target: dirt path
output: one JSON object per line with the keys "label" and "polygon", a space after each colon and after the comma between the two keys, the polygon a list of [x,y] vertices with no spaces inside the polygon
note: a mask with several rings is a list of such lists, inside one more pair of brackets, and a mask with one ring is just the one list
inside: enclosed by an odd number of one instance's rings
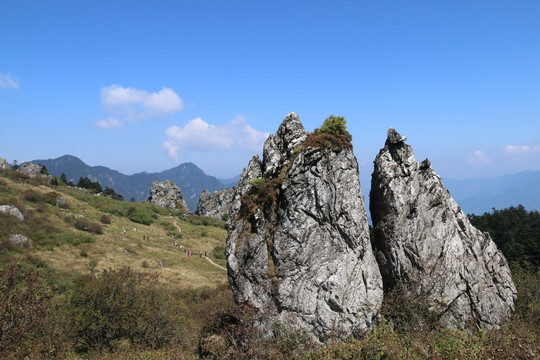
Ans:
{"label": "dirt path", "polygon": [[[223,270],[227,271],[228,270],[224,267],[218,264],[217,264],[207,257],[205,256],[204,258],[212,264],[217,267]],[[181,229],[177,224],[177,220],[175,219],[173,223],[176,228],[178,229],[179,233],[181,233]]]}
{"label": "dirt path", "polygon": [[175,219],[173,223],[174,226],[178,229],[179,233],[181,233],[181,229],[177,224],[177,220]]}
{"label": "dirt path", "polygon": [[204,257],[205,259],[215,266],[223,270],[227,271],[227,269],[226,268],[221,266],[217,264],[207,257]]}

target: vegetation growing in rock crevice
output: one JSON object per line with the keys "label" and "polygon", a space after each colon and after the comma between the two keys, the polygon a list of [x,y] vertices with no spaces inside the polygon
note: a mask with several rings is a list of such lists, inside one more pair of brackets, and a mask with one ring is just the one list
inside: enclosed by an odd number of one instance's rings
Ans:
{"label": "vegetation growing in rock crevice", "polygon": [[315,129],[315,132],[309,133],[306,140],[302,146],[303,148],[308,147],[337,151],[338,153],[344,149],[352,150],[352,135],[347,131],[345,118],[331,115],[322,124],[320,129]]}

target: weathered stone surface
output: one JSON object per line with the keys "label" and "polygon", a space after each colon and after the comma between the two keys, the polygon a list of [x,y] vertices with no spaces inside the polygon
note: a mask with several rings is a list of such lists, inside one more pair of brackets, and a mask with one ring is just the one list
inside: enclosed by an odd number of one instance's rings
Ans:
{"label": "weathered stone surface", "polygon": [[250,161],[247,168],[244,169],[237,184],[233,188],[215,192],[216,193],[211,194],[206,190],[200,194],[199,201],[196,213],[202,216],[207,216],[220,219],[227,213],[229,219],[233,218],[237,214],[241,204],[241,198],[252,186],[249,181],[262,177],[261,163],[258,155],[254,155]]}
{"label": "weathered stone surface", "polygon": [[30,177],[35,177],[40,175],[43,167],[41,165],[30,163],[24,163],[17,171],[26,175]]}
{"label": "weathered stone surface", "polygon": [[426,306],[438,316],[441,325],[453,328],[463,328],[472,323],[483,329],[495,328],[510,315],[516,295],[516,291],[507,262],[487,233],[482,233],[471,225],[468,219],[443,185],[440,178],[431,167],[429,159],[417,164],[412,148],[404,142],[405,138],[391,128],[385,146],[376,157],[370,196],[370,207],[375,233],[374,248],[383,278],[386,290],[396,285],[400,286],[413,298],[425,298]]}
{"label": "weathered stone surface", "polygon": [[9,205],[0,205],[0,212],[5,213],[6,213],[15,217],[22,221],[24,220],[24,217],[20,210],[17,207]]}
{"label": "weathered stone surface", "polygon": [[188,209],[180,189],[170,180],[163,181],[165,182],[154,181],[151,186],[150,192],[150,196],[148,199],[149,202],[165,208],[173,209],[177,209],[182,208],[186,210]]}
{"label": "weathered stone surface", "polygon": [[225,190],[217,191],[212,194],[206,190],[200,193],[196,214],[213,218],[220,219],[230,214],[230,209],[234,195],[234,188],[226,189]]}
{"label": "weathered stone surface", "polygon": [[25,236],[19,234],[15,234],[15,235],[10,236],[9,240],[12,245],[14,246],[26,248],[31,248],[32,244],[30,240]]}
{"label": "weathered stone surface", "polygon": [[318,341],[324,342],[329,337],[345,338],[351,334],[369,329],[379,310],[382,300],[382,280],[370,245],[368,224],[360,186],[357,161],[351,150],[323,150],[310,147],[298,148],[305,140],[307,136],[296,114],[292,113],[282,123],[276,135],[268,138],[264,146],[263,181],[244,196],[237,218],[230,223],[227,250],[229,282],[237,302],[250,304],[263,315],[263,327],[277,321],[291,329],[303,328]]}
{"label": "weathered stone surface", "polygon": [[0,156],[0,169],[6,169],[10,168],[9,164],[5,158],[1,158]]}
{"label": "weathered stone surface", "polygon": [[296,113],[293,112],[288,114],[278,129],[276,135],[270,135],[265,142],[263,149],[264,169],[265,176],[271,178],[276,177],[286,161],[289,159],[296,147],[304,142],[307,136],[304,130],[304,128]]}

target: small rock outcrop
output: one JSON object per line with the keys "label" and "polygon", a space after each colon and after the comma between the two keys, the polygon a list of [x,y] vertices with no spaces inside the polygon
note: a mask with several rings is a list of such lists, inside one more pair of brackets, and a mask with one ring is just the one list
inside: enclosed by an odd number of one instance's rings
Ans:
{"label": "small rock outcrop", "polygon": [[24,220],[24,217],[20,210],[17,207],[9,205],[0,205],[0,211],[1,213],[5,213],[13,216],[17,218],[22,221]]}
{"label": "small rock outcrop", "polygon": [[234,194],[234,188],[230,188],[219,191],[217,191],[212,194],[205,189],[200,195],[198,204],[197,209],[195,213],[202,216],[213,217],[211,218],[221,219],[225,216],[229,216]]}
{"label": "small rock outcrop", "polygon": [[251,175],[252,181],[244,183],[245,188],[237,214],[230,222],[226,248],[229,280],[236,302],[248,304],[256,309],[262,317],[263,327],[278,322],[290,329],[305,329],[316,341],[324,342],[330,337],[344,338],[369,329],[378,313],[383,295],[381,276],[370,245],[367,218],[360,186],[357,161],[351,149],[335,147],[323,149],[309,144],[308,137],[297,115],[291,112],[283,121],[275,136],[270,136],[265,142],[263,163],[254,158],[248,168],[263,169],[261,176]]}
{"label": "small rock outcrop", "polygon": [[405,143],[406,138],[390,127],[385,145],[375,159],[370,198],[370,207],[375,233],[374,248],[383,278],[386,290],[399,285],[413,299],[423,299],[427,308],[438,317],[440,325],[452,328],[465,328],[472,323],[483,329],[494,329],[513,312],[516,291],[507,262],[487,233],[483,233],[472,226],[467,217],[453,199],[427,159],[420,163],[416,162],[412,148]]}
{"label": "small rock outcrop", "polygon": [[15,235],[10,236],[9,240],[12,245],[17,247],[26,248],[31,248],[32,244],[30,240],[25,236],[19,234],[15,234]]}
{"label": "small rock outcrop", "polygon": [[152,203],[165,208],[174,209],[178,209],[182,208],[186,210],[188,209],[179,187],[169,180],[163,181],[165,182],[154,181],[151,186],[150,193],[150,197],[148,198],[148,202]]}
{"label": "small rock outcrop", "polygon": [[36,177],[42,174],[43,166],[42,166],[38,164],[28,163],[24,163],[20,168],[15,171],[17,171],[26,175],[30,177]]}
{"label": "small rock outcrop", "polygon": [[236,215],[240,209],[242,196],[252,188],[251,181],[262,177],[261,162],[258,155],[254,155],[250,161],[247,168],[243,169],[238,183],[232,188],[219,191],[212,194],[205,190],[200,194],[199,201],[196,213],[202,216],[207,216],[220,219],[225,215],[230,219]]}
{"label": "small rock outcrop", "polygon": [[5,158],[1,158],[0,156],[0,169],[6,169],[10,168],[9,164]]}

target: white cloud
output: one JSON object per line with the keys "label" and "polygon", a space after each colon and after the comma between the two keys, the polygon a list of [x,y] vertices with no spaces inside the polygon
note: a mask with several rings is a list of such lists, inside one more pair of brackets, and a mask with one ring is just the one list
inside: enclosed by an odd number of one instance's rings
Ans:
{"label": "white cloud", "polygon": [[508,145],[503,148],[503,149],[505,153],[516,155],[523,154],[525,154],[533,152],[540,152],[540,145],[529,146],[525,145]]}
{"label": "white cloud", "polygon": [[184,127],[174,126],[169,127],[166,131],[166,140],[162,145],[173,159],[178,160],[180,152],[187,150],[205,151],[214,150],[246,149],[253,151],[260,151],[264,142],[269,134],[258,131],[249,125],[246,118],[242,115],[238,115],[228,123],[224,125],[212,125],[207,123],[200,118],[196,118],[189,121]]}
{"label": "white cloud", "polygon": [[0,72],[0,88],[13,88],[18,89],[19,87],[19,83],[18,79],[8,74],[1,74]]}
{"label": "white cloud", "polygon": [[110,118],[100,120],[95,123],[98,127],[105,129],[112,129],[119,128],[123,126],[123,122],[122,121],[118,119],[113,117],[108,117]]}
{"label": "white cloud", "polygon": [[491,160],[487,157],[483,151],[477,150],[478,151],[474,151],[472,155],[467,156],[467,162],[474,166],[482,166],[491,163]]}
{"label": "white cloud", "polygon": [[149,93],[149,91],[123,87],[119,85],[112,85],[101,88],[101,103],[105,110],[115,115],[107,119],[96,121],[96,126],[107,129],[112,129],[121,127],[126,122],[148,118],[160,118],[166,115],[173,114],[183,109],[183,103],[181,98],[170,88],[164,88],[158,92]]}

